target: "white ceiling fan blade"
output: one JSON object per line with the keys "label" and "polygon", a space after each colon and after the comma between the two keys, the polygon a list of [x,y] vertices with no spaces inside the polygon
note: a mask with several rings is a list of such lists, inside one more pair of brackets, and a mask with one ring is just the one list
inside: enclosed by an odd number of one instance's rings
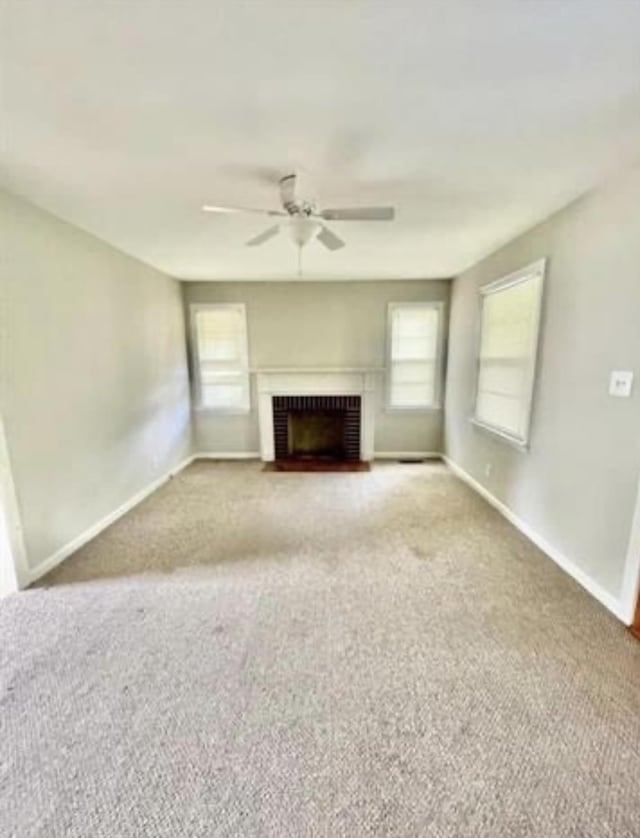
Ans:
{"label": "white ceiling fan blade", "polygon": [[280,225],[276,225],[270,228],[246,242],[247,246],[251,247],[260,245],[267,241],[279,233]]}
{"label": "white ceiling fan blade", "polygon": [[280,197],[282,205],[286,207],[290,204],[295,204],[296,200],[296,188],[297,178],[296,174],[290,174],[283,177],[279,180]]}
{"label": "white ceiling fan blade", "polygon": [[334,251],[339,249],[345,246],[345,242],[323,224],[316,238],[329,250]]}
{"label": "white ceiling fan blade", "polygon": [[395,211],[393,207],[389,206],[367,207],[337,208],[322,210],[319,214],[324,220],[382,221],[393,220],[395,216]]}
{"label": "white ceiling fan blade", "polygon": [[259,214],[271,216],[285,216],[288,214],[284,211],[255,208],[221,206],[204,204],[201,209],[205,212],[226,214],[245,213]]}

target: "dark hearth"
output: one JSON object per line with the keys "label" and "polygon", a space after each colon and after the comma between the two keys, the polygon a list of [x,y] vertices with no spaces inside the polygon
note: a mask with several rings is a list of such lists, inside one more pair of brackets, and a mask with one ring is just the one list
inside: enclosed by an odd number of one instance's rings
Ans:
{"label": "dark hearth", "polygon": [[289,459],[287,460],[279,460],[265,463],[263,469],[266,472],[367,472],[371,470],[370,463],[361,461],[343,461],[323,459]]}

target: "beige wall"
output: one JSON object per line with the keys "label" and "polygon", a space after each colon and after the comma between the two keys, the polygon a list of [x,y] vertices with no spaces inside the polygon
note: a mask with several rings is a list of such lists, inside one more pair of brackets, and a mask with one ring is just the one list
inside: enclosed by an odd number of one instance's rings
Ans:
{"label": "beige wall", "polygon": [[[251,367],[381,367],[385,366],[387,303],[393,301],[448,301],[450,282],[442,281],[296,282],[190,282],[182,284],[187,315],[190,304],[201,302],[244,302],[247,308],[250,363]],[[384,404],[384,376],[380,374],[375,422],[375,451],[442,451],[442,412],[386,412]],[[196,413],[194,421],[196,450],[204,452],[256,452],[259,448],[255,377],[252,375],[252,410],[248,416],[222,417],[202,411]]]}
{"label": "beige wall", "polygon": [[17,497],[21,514],[29,568],[35,568],[187,456],[190,450],[190,419],[181,295],[178,283],[116,251],[100,241],[18,199],[0,193],[0,228],[3,232],[0,289],[2,339],[0,361],[0,398]]}
{"label": "beige wall", "polygon": [[[620,597],[627,543],[640,470],[640,169],[634,169],[559,213],[456,279],[452,291],[446,409],[446,450],[450,458],[469,473],[535,531],[612,596]],[[538,376],[533,411],[530,451],[522,452],[470,423],[475,388],[479,287],[546,255],[549,259],[545,293]],[[619,399],[608,396],[609,373],[617,368],[633,370],[637,379],[631,399]]]}

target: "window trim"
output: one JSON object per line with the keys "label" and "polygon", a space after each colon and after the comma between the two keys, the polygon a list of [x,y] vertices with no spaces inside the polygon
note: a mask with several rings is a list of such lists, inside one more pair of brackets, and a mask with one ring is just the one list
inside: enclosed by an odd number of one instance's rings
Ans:
{"label": "window trim", "polygon": [[[394,413],[426,413],[442,410],[443,382],[444,336],[444,321],[445,301],[399,301],[387,303],[387,325],[385,383],[385,412]],[[392,330],[393,312],[399,308],[412,308],[410,307],[436,309],[438,316],[438,325],[436,341],[436,350],[434,381],[434,399],[432,404],[423,406],[411,406],[407,407],[391,405],[391,373],[393,364],[392,355]]]}
{"label": "window trim", "polygon": [[[547,258],[543,257],[503,277],[481,286],[479,290],[479,308],[477,324],[475,387],[473,406],[473,413],[470,420],[473,425],[523,452],[528,451],[530,447],[532,422],[541,346],[542,318],[547,262]],[[525,282],[537,274],[540,278],[540,287],[534,319],[535,348],[533,353],[528,385],[528,393],[526,405],[526,419],[524,436],[520,437],[504,429],[477,418],[477,404],[479,392],[483,322],[483,300],[489,295]]]}
{"label": "window trim", "polygon": [[[245,303],[213,303],[190,303],[189,310],[192,368],[193,366],[193,386],[194,408],[198,411],[220,415],[245,415],[251,413],[251,383],[249,361],[248,330],[246,307]],[[202,403],[201,367],[198,346],[198,338],[196,321],[198,312],[216,309],[232,309],[242,312],[242,349],[243,370],[247,378],[246,399],[241,407],[227,408],[211,407]]]}

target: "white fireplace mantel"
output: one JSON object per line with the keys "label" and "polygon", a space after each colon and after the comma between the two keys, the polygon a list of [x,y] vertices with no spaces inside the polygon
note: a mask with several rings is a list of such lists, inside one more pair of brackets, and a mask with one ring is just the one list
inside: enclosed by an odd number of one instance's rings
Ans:
{"label": "white fireplace mantel", "polygon": [[273,414],[272,396],[315,395],[355,395],[361,397],[361,426],[360,430],[361,460],[366,461],[373,459],[374,451],[374,413],[375,379],[382,370],[375,368],[265,368],[256,370],[257,383],[261,460],[266,461],[273,461],[275,456],[274,445]]}

